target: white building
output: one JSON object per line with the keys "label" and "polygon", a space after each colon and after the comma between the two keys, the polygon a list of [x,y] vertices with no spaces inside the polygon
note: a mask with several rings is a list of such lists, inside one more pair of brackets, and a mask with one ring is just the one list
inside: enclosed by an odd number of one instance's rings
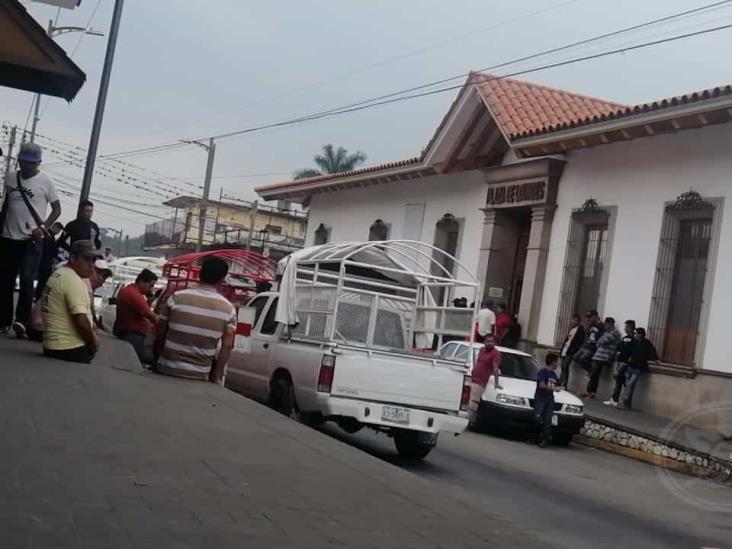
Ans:
{"label": "white building", "polygon": [[256,190],[265,200],[284,199],[309,203],[310,214],[306,245],[327,241],[393,238],[431,242],[453,254],[484,281],[484,297],[505,303],[518,314],[525,344],[532,348],[555,348],[562,341],[572,313],[595,309],[622,322],[630,318],[646,328],[663,359],[637,392],[639,406],[669,416],[696,404],[732,399],[732,347],[725,307],[732,301],[732,218],[724,215],[732,194],[732,87],[728,86],[637,106],[622,105],[516,80],[472,74],[419,158],[343,173],[261,186]]}

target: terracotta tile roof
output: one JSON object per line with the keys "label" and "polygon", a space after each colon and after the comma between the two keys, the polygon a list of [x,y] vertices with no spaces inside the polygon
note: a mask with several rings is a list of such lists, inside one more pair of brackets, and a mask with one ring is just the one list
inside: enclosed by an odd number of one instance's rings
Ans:
{"label": "terracotta tile roof", "polygon": [[270,190],[285,187],[292,187],[311,184],[335,179],[339,179],[382,171],[390,169],[410,166],[419,164],[421,159],[418,157],[376,165],[345,172],[326,174],[308,178],[280,182],[258,186],[254,189],[258,192]]}
{"label": "terracotta tile roof", "polygon": [[498,124],[506,135],[512,140],[521,137],[545,132],[583,120],[605,116],[629,107],[619,103],[611,102],[528,82],[507,78],[496,77],[485,73],[472,73],[471,79],[489,106]]}
{"label": "terracotta tile roof", "polygon": [[719,97],[732,95],[732,85],[724,85],[690,93],[631,106],[624,106],[608,112],[591,114],[587,114],[579,118],[558,123],[548,127],[528,129],[513,138],[520,138],[551,133],[557,131],[618,119],[698,102]]}

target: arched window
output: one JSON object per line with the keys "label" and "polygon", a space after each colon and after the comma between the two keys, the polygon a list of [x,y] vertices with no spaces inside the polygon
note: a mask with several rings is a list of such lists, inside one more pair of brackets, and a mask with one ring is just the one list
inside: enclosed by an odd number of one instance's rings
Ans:
{"label": "arched window", "polygon": [[376,219],[370,227],[369,232],[369,241],[383,241],[388,239],[389,233],[389,227],[380,219]]}

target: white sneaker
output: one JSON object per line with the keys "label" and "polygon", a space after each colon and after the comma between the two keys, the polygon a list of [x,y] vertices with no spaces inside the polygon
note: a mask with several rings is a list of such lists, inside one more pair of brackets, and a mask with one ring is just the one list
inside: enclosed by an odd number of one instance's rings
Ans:
{"label": "white sneaker", "polygon": [[618,407],[618,403],[611,399],[610,400],[604,401],[603,404],[608,406],[616,408]]}

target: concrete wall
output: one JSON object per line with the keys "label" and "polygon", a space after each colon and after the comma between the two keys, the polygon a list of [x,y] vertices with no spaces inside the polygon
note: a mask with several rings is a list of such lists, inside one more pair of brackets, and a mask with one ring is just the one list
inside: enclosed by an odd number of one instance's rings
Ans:
{"label": "concrete wall", "polygon": [[589,198],[595,198],[601,206],[617,206],[613,234],[608,235],[612,245],[606,263],[608,280],[606,293],[600,300],[604,305],[601,314],[613,316],[620,321],[633,317],[641,327],[648,324],[664,205],[692,187],[706,198],[723,198],[720,231],[711,247],[719,251],[715,264],[711,260],[705,308],[702,312],[702,333],[699,340],[698,367],[732,373],[732,340],[728,333],[727,305],[732,302],[732,255],[728,251],[732,242],[732,217],[725,213],[732,198],[732,124],[615,144],[570,153],[559,187],[558,204],[553,223],[546,281],[541,310],[538,344],[554,345],[554,334],[571,211]]}
{"label": "concrete wall", "polygon": [[368,240],[369,228],[376,219],[380,219],[390,227],[389,239],[399,239],[404,237],[405,210],[408,204],[425,204],[421,241],[434,244],[436,222],[446,213],[452,213],[461,223],[461,233],[458,244],[457,258],[474,274],[476,274],[484,213],[479,208],[484,207],[486,195],[486,185],[483,181],[481,172],[472,171],[465,173],[435,176],[397,183],[313,195],[310,207],[306,246],[314,243],[314,232],[321,223],[330,230],[330,242]]}

